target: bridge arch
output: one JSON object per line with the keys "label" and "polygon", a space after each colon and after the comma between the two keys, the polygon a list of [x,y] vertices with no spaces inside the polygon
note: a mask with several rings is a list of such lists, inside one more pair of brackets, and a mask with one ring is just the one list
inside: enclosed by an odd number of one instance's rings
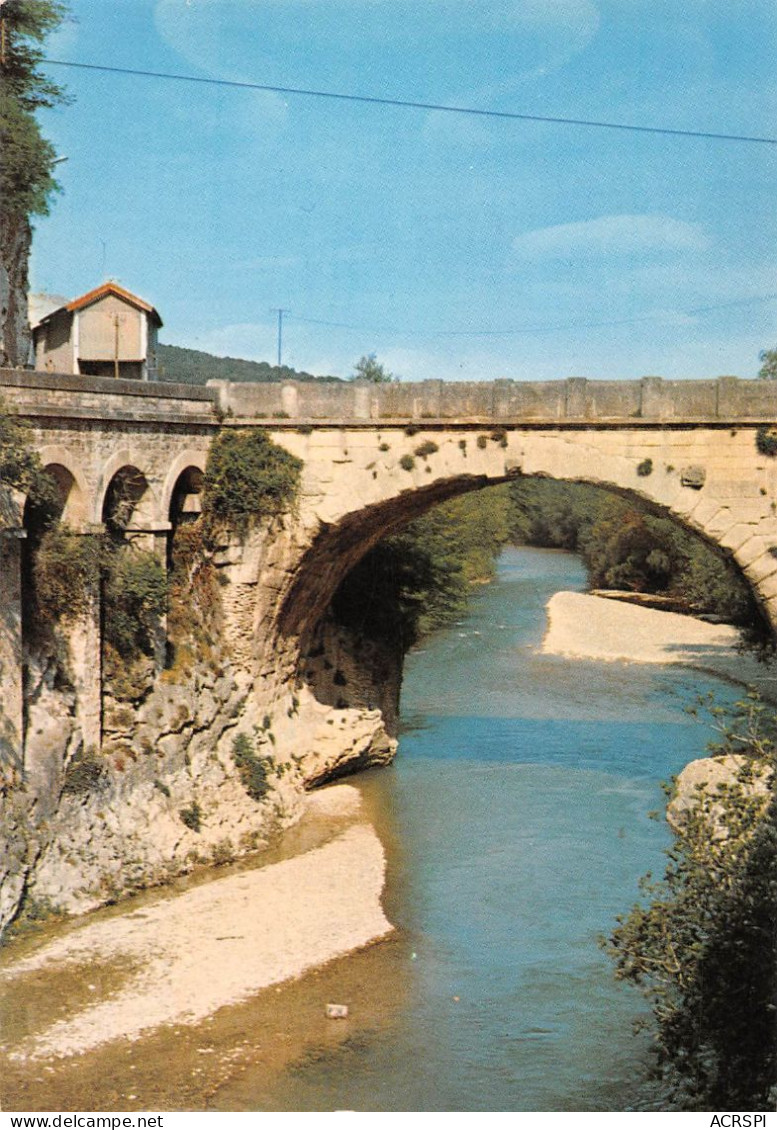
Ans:
{"label": "bridge arch", "polygon": [[184,498],[201,494],[206,464],[205,453],[192,450],[186,450],[176,457],[170,466],[160,492],[160,511],[162,518],[174,522],[176,517],[181,513]]}
{"label": "bridge arch", "polygon": [[122,463],[107,481],[102,500],[100,520],[115,532],[143,531],[155,528],[159,521],[159,511],[156,497],[144,473],[132,463]]}
{"label": "bridge arch", "polygon": [[[637,426],[632,428],[508,429],[472,436],[473,429],[412,428],[412,439],[397,429],[378,448],[393,450],[376,458],[365,439],[358,451],[350,449],[349,488],[347,496],[340,494],[338,509],[330,496],[311,542],[280,602],[277,623],[280,637],[298,637],[302,647],[329,604],[342,578],[374,545],[438,502],[521,475],[592,484],[623,496],[637,497],[656,513],[670,518],[712,546],[720,555],[734,562],[748,583],[773,632],[777,624],[777,485],[770,461],[757,453],[754,428],[693,429]],[[411,465],[410,455],[427,445],[430,454]]]}
{"label": "bridge arch", "polygon": [[158,523],[161,517],[157,497],[151,485],[154,477],[143,468],[143,461],[126,449],[114,454],[103,467],[94,499],[95,504],[92,519],[95,524],[102,524],[121,502],[120,525],[147,528]]}
{"label": "bridge arch", "polygon": [[59,445],[47,445],[40,450],[39,455],[44,469],[54,480],[61,503],[59,519],[75,530],[81,530],[90,519],[89,488],[81,468],[67,449]]}

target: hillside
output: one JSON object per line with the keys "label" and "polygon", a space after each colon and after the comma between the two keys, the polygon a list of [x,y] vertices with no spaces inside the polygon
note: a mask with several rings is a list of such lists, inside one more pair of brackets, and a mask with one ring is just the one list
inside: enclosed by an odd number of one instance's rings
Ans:
{"label": "hillside", "polygon": [[287,366],[275,366],[265,362],[257,362],[227,357],[219,357],[202,351],[161,344],[158,347],[159,369],[159,379],[167,382],[203,385],[209,380],[229,380],[239,382],[279,382],[287,380],[308,381],[336,381],[341,378],[329,376],[318,376],[305,372],[299,372]]}

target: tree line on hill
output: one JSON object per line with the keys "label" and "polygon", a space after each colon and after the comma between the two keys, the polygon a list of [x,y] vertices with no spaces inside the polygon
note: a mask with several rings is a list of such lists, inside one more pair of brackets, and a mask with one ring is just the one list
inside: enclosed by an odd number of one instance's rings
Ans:
{"label": "tree line on hill", "polygon": [[158,365],[158,379],[165,382],[198,385],[204,385],[210,380],[227,380],[237,382],[271,382],[275,383],[292,380],[304,382],[317,381],[337,382],[340,378],[332,376],[318,376],[283,365],[272,365],[265,361],[258,362],[229,357],[221,357],[202,351],[163,344],[157,347]]}

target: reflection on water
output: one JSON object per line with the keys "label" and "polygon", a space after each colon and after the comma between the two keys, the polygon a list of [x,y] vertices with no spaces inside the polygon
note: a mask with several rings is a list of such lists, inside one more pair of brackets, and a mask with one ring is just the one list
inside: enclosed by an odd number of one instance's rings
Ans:
{"label": "reflection on water", "polygon": [[362,791],[387,842],[392,863],[386,910],[400,929],[407,999],[401,1014],[386,1030],[374,1028],[358,1045],[297,1066],[272,1096],[272,1109],[319,1110],[539,1111],[625,1110],[646,1100],[640,1083],[647,1043],[632,1036],[631,1021],[643,1008],[639,995],[614,983],[610,966],[596,940],[636,898],[638,876],[661,868],[666,829],[646,814],[662,806],[661,782],[704,751],[707,734],[685,714],[684,706],[710,688],[726,699],[733,693],[711,677],[673,668],[571,661],[535,654],[544,632],[544,603],[558,589],[582,589],[585,580],[579,561],[568,554],[534,550],[509,550],[501,559],[498,583],[478,591],[467,620],[429,640],[408,659],[403,697],[404,728],[395,767],[367,775]]}

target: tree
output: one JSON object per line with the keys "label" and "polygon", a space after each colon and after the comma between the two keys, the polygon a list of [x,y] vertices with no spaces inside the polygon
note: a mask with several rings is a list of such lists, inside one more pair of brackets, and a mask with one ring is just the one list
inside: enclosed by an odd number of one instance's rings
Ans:
{"label": "tree", "polygon": [[773,349],[760,351],[759,359],[762,363],[758,373],[759,379],[770,380],[777,380],[777,348]]}
{"label": "tree", "polygon": [[42,44],[47,34],[60,24],[66,12],[65,6],[57,0],[5,0],[0,6],[0,197],[2,204],[0,221],[0,365],[26,365],[29,349],[29,329],[27,321],[27,267],[31,238],[30,215],[47,214],[50,196],[60,188],[52,173],[55,157],[53,146],[42,135],[34,113],[40,108],[49,107],[66,100],[62,89],[46,77],[39,68],[43,58]]}
{"label": "tree", "polygon": [[712,706],[722,740],[710,747],[713,754],[738,757],[739,769],[734,779],[713,789],[698,785],[691,805],[677,824],[664,878],[657,883],[648,876],[641,885],[649,903],[637,905],[624,917],[605,944],[616,964],[616,976],[639,986],[651,1002],[654,1016],[657,1073],[668,1088],[676,1110],[772,1110],[777,1093],[777,790],[775,774],[777,723],[774,713],[752,695],[729,711]]}
{"label": "tree", "polygon": [[390,382],[395,379],[394,375],[385,369],[383,365],[377,361],[376,355],[374,352],[368,355],[363,355],[354,367],[354,374],[352,379],[357,380],[362,380],[374,383],[385,383]]}
{"label": "tree", "polygon": [[2,83],[0,87],[0,130],[3,158],[0,168],[0,192],[5,210],[18,216],[47,213],[50,195],[59,188],[52,174],[55,152],[50,142],[43,138],[34,115],[39,108],[48,108],[67,100],[62,88],[45,76],[39,68],[43,58],[42,44],[47,35],[60,25],[66,13],[66,6],[58,0],[5,0],[0,11],[0,29],[2,33]]}

